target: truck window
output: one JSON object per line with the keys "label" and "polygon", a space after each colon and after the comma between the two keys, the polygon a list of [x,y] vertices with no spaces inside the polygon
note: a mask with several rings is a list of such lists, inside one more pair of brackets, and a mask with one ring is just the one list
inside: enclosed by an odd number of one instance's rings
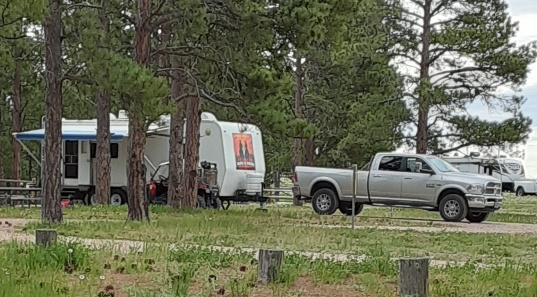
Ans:
{"label": "truck window", "polygon": [[386,156],[381,159],[379,166],[379,170],[394,171],[401,171],[402,159],[404,159],[400,156]]}
{"label": "truck window", "polygon": [[411,157],[412,158],[407,158],[406,165],[406,172],[416,172],[416,162],[421,162],[422,164],[422,168],[428,170],[432,170],[432,169],[423,159],[419,158]]}

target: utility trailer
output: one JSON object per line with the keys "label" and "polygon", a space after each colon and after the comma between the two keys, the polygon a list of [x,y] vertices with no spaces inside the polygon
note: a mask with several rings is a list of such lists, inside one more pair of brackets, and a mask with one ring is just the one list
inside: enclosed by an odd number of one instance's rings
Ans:
{"label": "utility trailer", "polygon": [[522,196],[528,194],[537,194],[537,180],[526,179],[524,165],[522,160],[515,158],[510,158],[505,156],[493,157],[481,157],[479,152],[473,152],[468,155],[458,156],[442,156],[443,159],[456,167],[462,172],[484,174],[492,176],[501,180],[502,182],[502,191],[509,192],[515,192],[517,196]]}
{"label": "utility trailer", "polygon": [[[248,124],[218,121],[214,115],[206,112],[201,114],[199,160],[217,164],[219,169],[218,184],[220,186],[219,197],[222,202],[226,202],[228,208],[231,201],[264,202],[268,200],[263,194],[265,164],[262,135],[258,127]],[[96,142],[97,120],[62,119],[62,158],[61,171],[62,197],[81,200],[90,205],[97,204],[95,195],[96,175]],[[127,203],[127,163],[128,117],[123,109],[117,116],[110,114],[111,180],[111,191],[110,204],[119,205]],[[169,150],[170,118],[168,114],[149,126],[145,149],[145,166],[151,170],[146,170],[146,183],[150,180],[157,168],[154,164],[160,164],[168,162]],[[35,130],[13,133],[15,138],[40,166],[43,159],[44,145],[44,128]],[[41,158],[37,158],[25,145],[23,141],[42,141]],[[185,139],[186,127],[183,133]]]}

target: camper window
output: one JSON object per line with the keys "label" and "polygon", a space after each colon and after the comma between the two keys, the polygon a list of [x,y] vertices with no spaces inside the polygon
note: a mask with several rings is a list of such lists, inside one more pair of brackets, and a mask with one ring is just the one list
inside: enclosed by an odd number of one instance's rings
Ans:
{"label": "camper window", "polygon": [[[119,148],[118,143],[111,143],[110,146],[110,150],[111,158],[113,159],[118,158],[119,150]],[[96,158],[96,143],[91,143],[90,148],[90,158]]]}

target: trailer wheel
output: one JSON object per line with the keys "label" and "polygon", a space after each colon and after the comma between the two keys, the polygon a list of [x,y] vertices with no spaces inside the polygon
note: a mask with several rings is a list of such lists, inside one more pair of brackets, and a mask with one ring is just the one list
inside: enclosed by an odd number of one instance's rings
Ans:
{"label": "trailer wheel", "polygon": [[94,206],[98,204],[97,200],[96,202],[96,197],[94,189],[91,189],[87,191],[84,197],[84,204],[90,206]]}
{"label": "trailer wheel", "polygon": [[337,196],[333,190],[327,188],[323,188],[316,191],[312,198],[312,207],[315,212],[320,215],[331,215],[335,213],[338,209],[339,204],[339,200]]}
{"label": "trailer wheel", "polygon": [[117,188],[112,188],[110,194],[110,204],[115,206],[119,206],[125,203],[127,199],[127,196],[125,192],[121,189]]}
{"label": "trailer wheel", "polygon": [[468,212],[468,208],[466,200],[462,196],[458,194],[449,194],[441,199],[439,206],[439,210],[440,214],[444,221],[451,222],[459,222],[463,220],[467,216]]}
{"label": "trailer wheel", "polygon": [[523,187],[518,187],[516,191],[516,196],[519,196],[520,197],[525,195],[525,191],[524,191]]}
{"label": "trailer wheel", "polygon": [[[340,202],[339,207],[340,212],[343,214],[347,216],[352,216],[352,202]],[[355,215],[359,215],[362,211],[364,207],[364,205],[359,203],[355,203]]]}

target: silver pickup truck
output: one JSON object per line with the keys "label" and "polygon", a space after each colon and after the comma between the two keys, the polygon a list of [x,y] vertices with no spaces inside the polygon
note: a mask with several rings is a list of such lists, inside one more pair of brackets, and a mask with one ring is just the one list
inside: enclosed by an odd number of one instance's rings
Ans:
{"label": "silver pickup truck", "polygon": [[[445,221],[456,222],[466,219],[471,222],[479,223],[485,221],[491,213],[501,208],[503,201],[501,190],[501,181],[493,177],[479,174],[463,173],[445,161],[435,156],[400,153],[378,153],[367,166],[357,172],[357,183],[355,213],[360,213],[365,205],[370,205],[417,208],[433,211],[438,211]],[[294,177],[293,195],[298,199],[311,200],[314,211],[319,214],[330,215],[338,210],[347,215],[351,215],[353,191],[353,169],[343,169],[301,166],[296,166]]]}

